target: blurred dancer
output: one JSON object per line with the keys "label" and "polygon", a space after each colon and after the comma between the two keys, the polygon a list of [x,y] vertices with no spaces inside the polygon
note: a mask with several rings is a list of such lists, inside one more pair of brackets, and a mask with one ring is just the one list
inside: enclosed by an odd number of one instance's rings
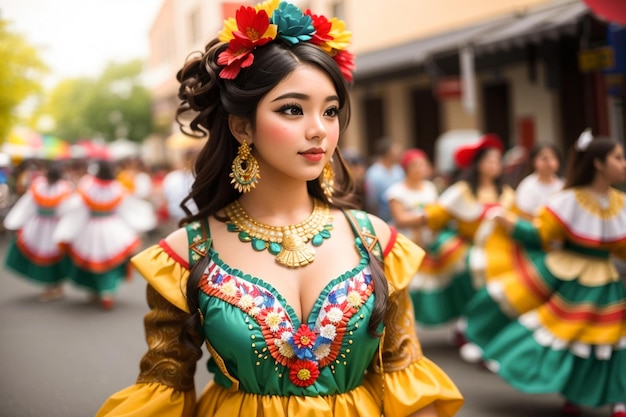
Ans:
{"label": "blurred dancer", "polygon": [[115,180],[111,165],[104,160],[90,164],[87,175],[80,180],[76,193],[61,206],[62,217],[54,236],[56,241],[68,245],[70,257],[73,265],[70,271],[70,278],[75,283],[90,290],[105,310],[113,307],[113,295],[119,284],[126,276],[130,257],[140,246],[139,233],[153,229],[156,225],[156,218],[151,204],[129,194],[119,182]]}
{"label": "blurred dancer", "polygon": [[10,230],[18,230],[16,239],[9,246],[5,260],[6,267],[39,284],[45,285],[48,289],[38,298],[43,302],[59,299],[63,296],[62,284],[68,273],[70,265],[65,251],[59,247],[53,239],[53,234],[59,221],[58,210],[60,204],[68,198],[72,192],[71,184],[62,178],[62,173],[58,164],[50,164],[47,168],[45,175],[35,178],[25,194],[17,201],[8,214],[4,221],[4,227]]}
{"label": "blurred dancer", "polygon": [[[412,281],[412,296],[417,322],[429,326],[440,325],[457,318],[456,341],[462,348],[466,343],[464,336],[464,322],[462,318],[466,311],[467,304],[477,289],[481,288],[489,277],[500,270],[504,270],[509,262],[512,245],[504,232],[494,233],[494,225],[487,215],[489,211],[498,207],[511,208],[514,200],[514,191],[501,182],[503,144],[496,135],[488,134],[475,143],[462,146],[455,151],[454,157],[456,165],[462,170],[460,180],[444,191],[435,204],[426,206],[423,220],[433,231],[440,232],[430,248],[432,265],[425,264]],[[476,355],[463,356],[468,360],[477,360]]]}
{"label": "blurred dancer", "polygon": [[529,161],[531,173],[522,180],[516,189],[515,208],[517,214],[527,219],[532,219],[547,202],[550,197],[563,188],[564,182],[558,175],[562,159],[560,151],[554,145],[548,144],[534,146],[529,155]]}
{"label": "blurred dancer", "polygon": [[626,196],[612,186],[626,181],[626,163],[622,146],[609,139],[593,139],[588,131],[577,142],[571,156],[565,189],[552,197],[532,223],[501,214],[496,218],[514,237],[526,246],[527,252],[519,251],[511,268],[478,293],[472,301],[468,316],[468,338],[482,348],[487,365],[517,389],[529,393],[559,393],[567,399],[563,409],[564,415],[578,415],[582,406],[597,407],[613,403],[613,417],[626,417],[626,290],[610,259],[611,254],[626,260]]}

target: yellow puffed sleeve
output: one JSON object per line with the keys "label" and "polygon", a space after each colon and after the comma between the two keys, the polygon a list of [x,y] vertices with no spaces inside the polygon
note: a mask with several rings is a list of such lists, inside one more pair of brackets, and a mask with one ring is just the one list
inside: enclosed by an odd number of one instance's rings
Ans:
{"label": "yellow puffed sleeve", "polygon": [[436,203],[427,205],[424,209],[424,212],[426,217],[427,225],[431,230],[437,231],[443,229],[447,225],[449,221],[453,220],[453,216],[445,209],[443,205]]}
{"label": "yellow puffed sleeve", "polygon": [[561,241],[565,239],[567,233],[565,229],[555,216],[546,208],[542,208],[537,216],[532,222],[537,230],[540,239],[543,245],[548,249],[552,243]]}
{"label": "yellow puffed sleeve", "polygon": [[391,239],[395,239],[391,250],[384,255],[384,271],[388,281],[394,290],[406,288],[412,280],[425,255],[425,251],[405,236],[401,234],[395,234]]}
{"label": "yellow puffed sleeve", "polygon": [[189,270],[178,261],[171,256],[176,255],[172,252],[168,253],[159,245],[154,245],[137,254],[131,259],[131,263],[146,280],[159,293],[171,303],[183,311],[188,312],[188,308],[185,294],[187,281],[189,276]]}
{"label": "yellow puffed sleeve", "polygon": [[[190,316],[180,298],[184,299],[180,279],[183,272],[187,270],[158,247],[152,247],[133,258],[133,263],[149,283],[147,290],[147,298],[150,311],[145,317],[144,323],[148,350],[140,362],[140,373],[135,384],[111,396],[101,407],[95,417],[129,417],[172,416],[190,417],[194,415],[196,405],[194,379],[196,364],[202,355],[201,346],[203,338],[196,329],[186,327],[185,323]],[[188,343],[181,343],[182,338]]]}
{"label": "yellow puffed sleeve", "polygon": [[373,372],[369,372],[364,383],[383,405],[385,416],[407,416],[433,403],[440,417],[454,416],[463,403],[463,398],[455,385],[443,371],[423,355],[416,331],[413,310],[408,290],[408,286],[424,256],[424,251],[408,239],[398,234],[393,249],[384,257],[384,270],[390,285],[390,292],[385,320],[385,328],[381,353],[382,367],[378,357],[372,364]]}

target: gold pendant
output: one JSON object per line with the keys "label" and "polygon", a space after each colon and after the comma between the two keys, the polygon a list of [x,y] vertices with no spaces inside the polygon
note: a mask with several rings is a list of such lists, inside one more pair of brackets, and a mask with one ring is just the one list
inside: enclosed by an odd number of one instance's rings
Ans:
{"label": "gold pendant", "polygon": [[282,243],[282,249],[276,256],[276,262],[287,267],[295,268],[307,265],[314,261],[315,252],[314,249],[308,247],[304,241],[297,235],[292,234],[284,236]]}
{"label": "gold pendant", "polygon": [[261,251],[266,249],[276,257],[275,259],[278,264],[291,268],[301,267],[312,263],[315,258],[315,249],[308,244],[309,240],[313,246],[320,246],[325,239],[329,239],[332,228],[332,218],[328,205],[316,199],[314,203],[314,208],[309,218],[297,224],[284,226],[274,226],[262,224],[250,217],[237,200],[224,208],[229,219],[227,223],[227,231],[238,233],[241,242],[250,242],[255,251]]}

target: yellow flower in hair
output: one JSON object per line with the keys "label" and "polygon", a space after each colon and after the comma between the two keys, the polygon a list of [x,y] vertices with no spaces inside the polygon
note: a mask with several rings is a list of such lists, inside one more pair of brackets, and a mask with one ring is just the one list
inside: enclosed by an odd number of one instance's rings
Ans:
{"label": "yellow flower in hair", "polygon": [[281,0],[267,0],[263,2],[256,5],[255,8],[256,11],[265,10],[267,14],[267,15],[271,17],[275,9],[277,9]]}
{"label": "yellow flower in hair", "polygon": [[[334,39],[327,41],[325,46],[335,50],[344,50],[348,48],[350,44],[351,38],[351,32],[346,30],[345,26],[345,22],[334,17],[330,19],[331,27],[329,33]],[[324,48],[327,52],[331,52],[325,48]]]}
{"label": "yellow flower in hair", "polygon": [[233,32],[238,30],[237,23],[235,18],[231,17],[224,21],[224,26],[222,30],[218,33],[218,38],[221,42],[225,42],[227,43],[231,40],[235,38]]}

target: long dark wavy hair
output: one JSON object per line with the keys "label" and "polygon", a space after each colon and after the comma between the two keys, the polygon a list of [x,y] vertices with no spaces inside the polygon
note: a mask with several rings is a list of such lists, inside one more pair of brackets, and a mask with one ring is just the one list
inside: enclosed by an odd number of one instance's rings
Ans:
{"label": "long dark wavy hair", "polygon": [[[469,167],[459,174],[459,179],[467,182],[474,197],[478,198],[478,190],[480,178],[479,165],[488,152],[497,148],[489,147],[478,149],[474,156]],[[502,173],[493,180],[499,197],[501,195],[504,187],[504,181]]]}
{"label": "long dark wavy hair", "polygon": [[[350,103],[346,82],[334,60],[320,48],[308,43],[289,45],[279,42],[273,42],[256,49],[254,53],[254,64],[242,69],[234,80],[221,79],[218,75],[222,67],[216,64],[218,56],[228,45],[216,39],[208,43],[202,55],[191,58],[177,74],[177,78],[180,83],[179,97],[182,101],[177,111],[177,119],[183,133],[198,137],[210,137],[198,155],[194,168],[195,179],[189,195],[180,203],[187,216],[181,220],[180,225],[214,216],[223,208],[240,197],[240,193],[231,186],[229,175],[239,144],[230,131],[228,121],[230,114],[249,120],[254,128],[256,109],[261,99],[299,65],[310,65],[321,70],[331,78],[339,98],[339,114],[340,132],[344,132],[350,117]],[[355,185],[338,147],[333,156],[333,165],[336,175],[332,202],[326,197],[318,180],[308,181],[307,188],[310,195],[336,208],[343,209],[357,208]],[[387,283],[381,267],[375,257],[370,255],[370,265],[375,286],[375,306],[368,328],[369,332],[374,335],[385,314],[387,302]],[[189,327],[199,325],[198,303],[198,284],[209,262],[209,257],[205,256],[192,267],[186,290],[188,307],[192,315],[188,323]],[[193,199],[199,210],[192,214],[184,204]]]}
{"label": "long dark wavy hair", "polygon": [[597,137],[589,143],[585,150],[578,150],[575,144],[570,150],[567,173],[567,180],[564,188],[569,188],[583,186],[591,184],[595,177],[597,171],[595,167],[594,162],[598,160],[604,163],[609,155],[615,148],[618,144],[614,140],[604,137]]}

